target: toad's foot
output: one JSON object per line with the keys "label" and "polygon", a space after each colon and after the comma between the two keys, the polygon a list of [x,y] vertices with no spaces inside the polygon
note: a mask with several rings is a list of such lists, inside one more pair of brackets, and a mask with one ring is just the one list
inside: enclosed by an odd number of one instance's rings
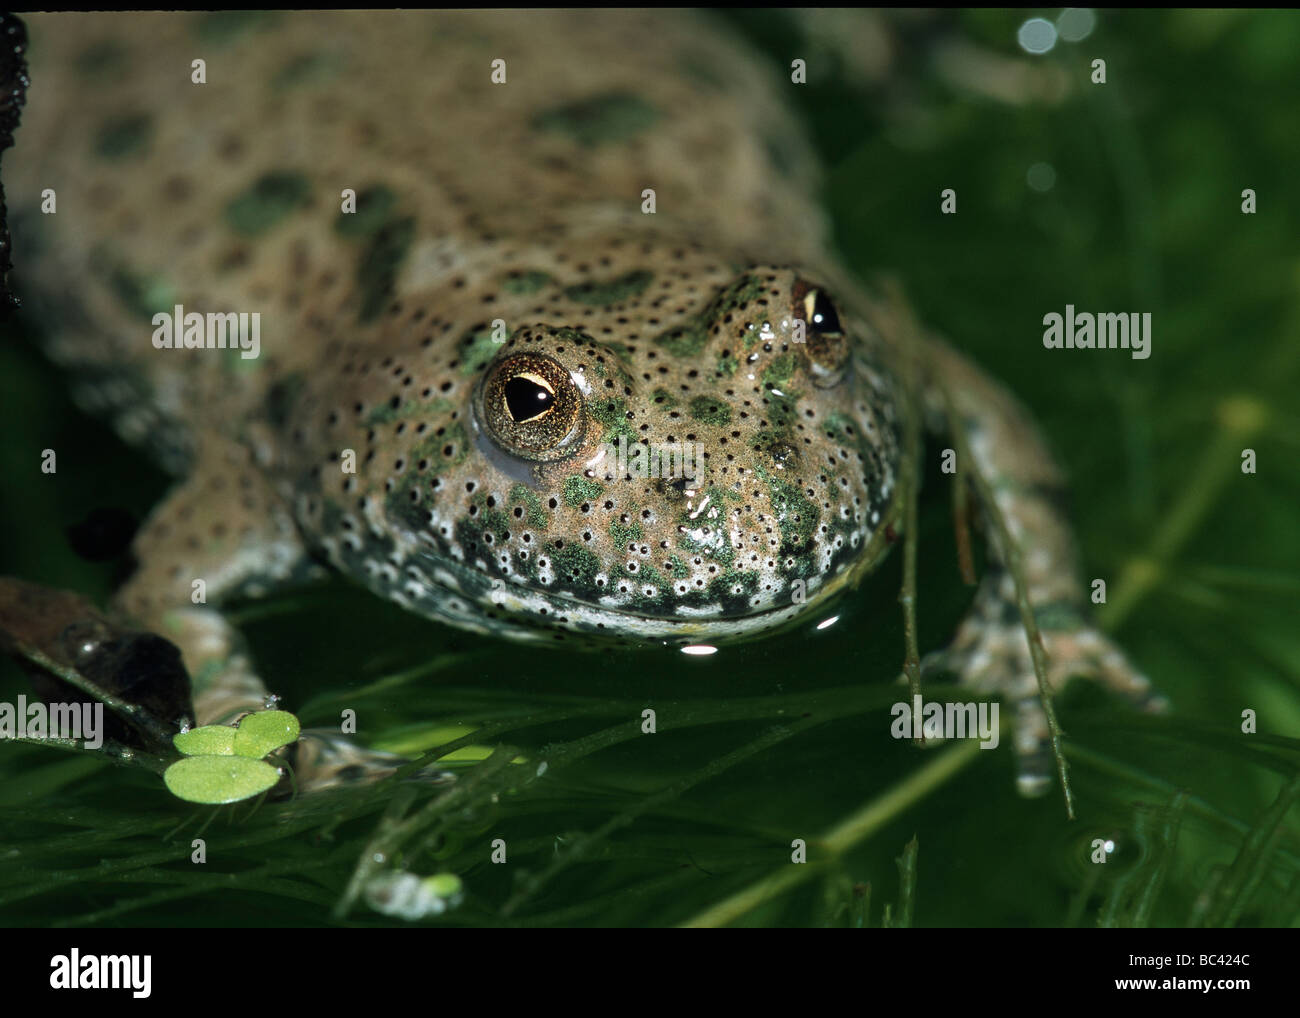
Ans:
{"label": "toad's foot", "polygon": [[[390,776],[410,761],[401,756],[360,746],[344,735],[327,729],[310,729],[303,732],[293,748],[292,762],[299,790],[316,792],[331,788],[368,784]],[[453,773],[433,767],[423,767],[411,774],[411,780],[427,783],[446,783],[455,779]]]}
{"label": "toad's foot", "polygon": [[[206,608],[184,608],[166,613],[163,617],[166,636],[180,647],[185,661],[193,667],[194,712],[198,725],[234,723],[248,712],[266,709],[275,700],[253,668],[241,636],[218,611]],[[386,779],[409,760],[390,753],[366,748],[338,731],[324,728],[305,729],[285,757],[293,768],[293,777],[282,782],[281,791],[305,793]],[[439,783],[453,779],[451,773],[426,767],[411,776],[416,780]]]}
{"label": "toad's foot", "polygon": [[[220,437],[206,434],[199,443],[190,476],[158,507],[136,537],[134,548],[140,567],[114,599],[119,612],[177,645],[191,680],[195,721],[200,725],[231,724],[247,712],[265,709],[271,697],[238,631],[219,611],[223,602],[236,595],[255,596],[312,579],[322,573],[306,553],[288,509],[270,481],[253,467],[251,450]],[[406,760],[351,744],[337,729],[304,731],[300,750],[291,756],[298,791],[307,792],[385,777]],[[193,595],[202,589],[205,603],[195,604]]]}
{"label": "toad's foot", "polygon": [[[923,678],[941,672],[955,673],[963,684],[982,694],[1000,696],[1015,708],[1014,741],[1018,759],[1018,786],[1023,795],[1040,795],[1050,787],[1053,764],[1049,725],[1040,694],[1027,634],[1018,610],[1014,582],[1008,573],[996,570],[984,579],[974,605],[947,649],[927,655],[922,662]],[[1166,701],[1154,692],[1148,679],[1131,665],[1122,651],[1074,606],[1057,604],[1036,607],[1035,619],[1046,653],[1046,679],[1049,692],[1056,695],[1071,678],[1089,678],[1120,695],[1141,709],[1153,713],[1163,709]]]}
{"label": "toad's foot", "polygon": [[[1062,776],[1067,809],[1072,812],[1070,789],[1050,700],[1073,677],[1091,677],[1146,710],[1158,710],[1163,702],[1153,695],[1149,681],[1130,665],[1121,651],[1087,620],[1088,597],[1068,519],[1064,479],[1022,407],[1008,392],[941,341],[931,338],[928,344],[926,406],[956,447],[959,479],[974,497],[988,549],[988,566],[974,603],[950,648],[926,659],[923,671],[954,671],[969,688],[1002,696],[1017,714],[1014,739],[1019,759],[1019,788],[1025,795],[1039,794],[1048,787],[1053,768]],[[1042,642],[1041,654],[1032,653],[1022,605],[1027,606]],[[1041,690],[1034,657],[1041,663]]]}

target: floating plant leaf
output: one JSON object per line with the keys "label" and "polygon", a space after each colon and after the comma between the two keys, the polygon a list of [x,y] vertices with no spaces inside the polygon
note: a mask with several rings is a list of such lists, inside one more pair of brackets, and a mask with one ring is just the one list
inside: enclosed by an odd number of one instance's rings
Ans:
{"label": "floating plant leaf", "polygon": [[280,775],[277,769],[264,761],[237,756],[209,756],[186,757],[171,765],[164,774],[164,781],[171,792],[178,797],[192,803],[218,805],[242,801],[269,790],[279,781]]}

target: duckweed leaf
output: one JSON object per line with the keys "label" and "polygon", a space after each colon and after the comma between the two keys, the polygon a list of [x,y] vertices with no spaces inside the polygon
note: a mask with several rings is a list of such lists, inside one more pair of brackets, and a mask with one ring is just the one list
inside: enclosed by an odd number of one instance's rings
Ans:
{"label": "duckweed leaf", "polygon": [[164,780],[171,793],[191,803],[218,805],[242,801],[269,790],[279,781],[279,771],[263,761],[239,756],[196,756],[183,759],[171,765],[164,774]]}
{"label": "duckweed leaf", "polygon": [[231,756],[236,754],[235,743],[237,730],[228,726],[218,725],[207,725],[176,734],[172,739],[177,750],[189,757],[206,756]]}
{"label": "duckweed leaf", "polygon": [[255,713],[243,718],[235,732],[233,752],[242,757],[259,759],[281,747],[297,740],[300,732],[300,725],[295,715],[287,711],[272,710]]}

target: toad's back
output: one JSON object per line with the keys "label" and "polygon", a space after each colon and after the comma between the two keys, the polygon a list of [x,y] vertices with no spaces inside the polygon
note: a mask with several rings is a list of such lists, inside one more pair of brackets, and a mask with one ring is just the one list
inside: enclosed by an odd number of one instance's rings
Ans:
{"label": "toad's back", "polygon": [[[57,210],[28,245],[22,279],[74,325],[60,337],[61,358],[138,367],[155,407],[177,423],[208,406],[229,420],[231,394],[319,360],[316,335],[300,325],[304,313],[360,324],[393,298],[457,271],[473,276],[483,238],[530,235],[639,211],[644,188],[654,188],[659,217],[724,251],[739,248],[765,260],[807,259],[820,248],[821,220],[807,193],[812,172],[797,130],[752,62],[696,18],[669,13],[355,14],[254,14],[68,15],[31,18],[33,89],[6,175],[21,228],[47,188],[56,194]],[[140,321],[177,303],[196,310],[259,310],[270,343],[256,370],[217,372],[203,358],[158,358],[137,342]],[[345,187],[361,195],[359,216],[345,226],[338,214]],[[363,258],[378,229],[396,221],[410,224],[396,231]],[[139,412],[126,418],[128,432],[147,438],[151,425]]]}

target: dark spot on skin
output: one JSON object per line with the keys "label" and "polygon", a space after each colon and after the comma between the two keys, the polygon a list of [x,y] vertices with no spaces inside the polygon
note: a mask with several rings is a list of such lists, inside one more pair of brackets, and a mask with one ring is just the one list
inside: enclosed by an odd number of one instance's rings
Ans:
{"label": "dark spot on skin", "polygon": [[293,373],[277,381],[269,390],[266,397],[266,414],[271,423],[282,429],[288,422],[290,413],[304,385],[304,377],[299,373]]}
{"label": "dark spot on skin", "polygon": [[502,288],[505,292],[516,295],[527,295],[537,292],[552,282],[552,277],[547,273],[537,270],[530,270],[521,272],[508,274],[502,281]]}
{"label": "dark spot on skin", "polygon": [[770,473],[761,467],[756,467],[756,472],[769,488],[771,504],[776,514],[782,538],[780,550],[782,555],[798,554],[806,551],[820,515],[820,507],[807,499],[800,488]]}
{"label": "dark spot on skin", "polygon": [[291,214],[306,205],[310,197],[311,185],[304,175],[291,172],[275,172],[266,174],[249,188],[228,203],[225,210],[228,225],[237,232],[250,236],[262,234]]}
{"label": "dark spot on skin", "polygon": [[377,232],[360,258],[357,275],[362,301],[360,320],[364,322],[374,318],[383,310],[394,290],[398,271],[409,250],[415,229],[413,217],[407,217],[389,223]]}
{"label": "dark spot on skin", "polygon": [[591,416],[605,426],[604,441],[614,444],[621,435],[630,444],[636,440],[635,432],[626,417],[627,413],[626,404],[622,398],[610,397],[594,400],[590,406]]}
{"label": "dark spot on skin", "polygon": [[464,351],[459,373],[467,377],[477,374],[495,357],[501,346],[493,340],[493,331],[487,324],[470,329],[458,342]]}
{"label": "dark spot on skin", "polygon": [[335,224],[335,230],[341,237],[352,238],[369,236],[382,228],[388,222],[397,198],[389,188],[380,185],[361,190],[356,197],[356,211],[351,213],[340,212]]}
{"label": "dark spot on skin", "polygon": [[660,119],[660,112],[635,94],[623,91],[614,91],[555,107],[538,113],[533,119],[533,127],[542,131],[565,134],[584,147],[594,147],[601,144],[625,141],[647,129]]}
{"label": "dark spot on skin", "polygon": [[720,91],[731,83],[714,65],[713,59],[704,52],[686,51],[679,57],[678,64],[684,74],[699,84],[714,92]]}
{"label": "dark spot on skin", "polygon": [[689,411],[692,417],[709,425],[722,426],[731,422],[731,407],[726,403],[711,396],[701,396],[693,399],[689,405]]}
{"label": "dark spot on skin", "polygon": [[554,553],[553,562],[557,585],[574,586],[580,591],[594,586],[595,576],[600,570],[599,558],[578,545],[569,544]]}
{"label": "dark spot on skin", "polygon": [[74,66],[78,73],[90,78],[110,79],[120,77],[129,67],[129,55],[126,47],[116,41],[106,40],[90,45],[74,58]]}
{"label": "dark spot on skin", "polygon": [[[623,547],[643,539],[643,530],[639,523],[633,520],[627,523],[617,517],[610,520],[609,532],[616,545]],[[651,579],[652,569],[647,566],[640,569],[640,577],[647,580]]]}
{"label": "dark spot on skin", "polygon": [[695,322],[673,329],[667,330],[654,338],[654,342],[662,346],[670,353],[678,357],[689,357],[697,355],[708,341],[708,330]]}
{"label": "dark spot on skin", "polygon": [[778,175],[786,179],[794,178],[797,165],[791,154],[789,147],[793,142],[781,138],[763,137],[762,142],[763,148],[769,162]]}
{"label": "dark spot on skin", "polygon": [[566,503],[572,507],[577,508],[585,502],[597,499],[603,492],[603,486],[579,475],[573,475],[565,479],[564,486],[564,496]]}
{"label": "dark spot on skin", "polygon": [[324,52],[302,54],[291,59],[273,75],[270,82],[273,90],[280,91],[302,84],[317,82],[333,77],[342,69],[343,61],[339,54]]}
{"label": "dark spot on skin", "polygon": [[248,247],[242,244],[238,244],[228,249],[220,257],[217,263],[217,272],[221,274],[240,269],[247,265],[250,259],[250,253]]}
{"label": "dark spot on skin", "polygon": [[509,495],[509,502],[511,506],[518,506],[524,513],[524,517],[529,525],[544,530],[548,524],[548,519],[541,505],[540,499],[524,485],[517,484],[511,488]]}
{"label": "dark spot on skin", "polygon": [[797,363],[795,354],[790,351],[773,359],[762,373],[762,381],[766,386],[779,387],[789,381],[796,369]]}
{"label": "dark spot on skin", "polygon": [[111,274],[109,282],[114,293],[131,314],[150,322],[154,315],[161,312],[172,312],[176,296],[174,289],[160,277],[138,273],[119,266]]}
{"label": "dark spot on skin", "polygon": [[187,199],[193,194],[193,185],[186,176],[176,175],[169,178],[164,184],[164,194],[171,201],[179,202]]}
{"label": "dark spot on skin", "polygon": [[[761,278],[747,274],[720,292],[709,305],[687,322],[659,334],[652,340],[676,357],[691,357],[697,355],[707,343],[709,331],[718,319],[746,305],[764,293],[764,284]],[[747,345],[752,345],[752,341],[746,340]]]}
{"label": "dark spot on skin", "polygon": [[601,281],[591,281],[571,286],[564,290],[565,296],[576,302],[596,306],[610,305],[628,300],[644,292],[654,278],[652,273],[639,269],[613,279]]}
{"label": "dark spot on skin", "polygon": [[751,440],[751,448],[757,452],[764,453],[769,456],[778,466],[783,466],[800,457],[797,447],[791,444],[784,436],[784,432],[775,433],[770,430],[762,430]]}
{"label": "dark spot on skin", "polygon": [[134,114],[116,118],[106,123],[97,136],[95,144],[96,153],[106,159],[115,160],[142,155],[148,148],[153,136],[153,128],[152,117],[147,114]]}

